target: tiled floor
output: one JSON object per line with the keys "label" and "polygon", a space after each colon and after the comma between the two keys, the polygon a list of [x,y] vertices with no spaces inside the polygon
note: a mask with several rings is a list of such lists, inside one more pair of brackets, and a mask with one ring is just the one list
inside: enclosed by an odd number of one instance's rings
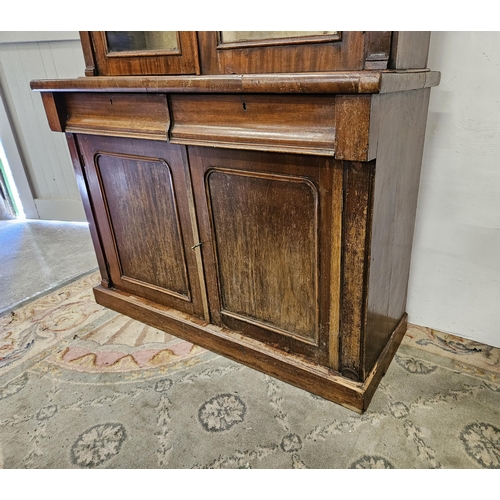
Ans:
{"label": "tiled floor", "polygon": [[58,222],[31,220],[9,220],[0,222],[0,315],[10,311],[29,300],[44,294],[63,283],[67,283],[97,268],[97,264],[87,223]]}

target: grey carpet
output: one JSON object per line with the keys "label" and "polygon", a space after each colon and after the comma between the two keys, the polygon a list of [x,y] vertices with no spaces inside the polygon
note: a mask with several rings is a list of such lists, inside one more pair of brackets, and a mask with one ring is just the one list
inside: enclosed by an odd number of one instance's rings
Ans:
{"label": "grey carpet", "polygon": [[[441,337],[402,345],[377,391],[367,412],[361,415],[210,352],[195,348],[195,355],[155,366],[152,361],[141,369],[122,369],[106,372],[105,361],[99,372],[93,354],[83,355],[95,345],[106,356],[115,356],[110,340],[99,345],[95,340],[118,321],[117,332],[130,327],[138,328],[136,338],[151,334],[113,312],[100,309],[92,323],[71,323],[82,308],[70,294],[59,293],[70,303],[55,304],[57,296],[46,298],[65,311],[54,325],[71,322],[70,335],[58,340],[49,336],[51,327],[47,320],[35,319],[49,306],[43,305],[19,312],[42,326],[31,338],[42,346],[32,358],[19,356],[0,372],[0,463],[5,468],[149,468],[235,468],[288,469],[292,468],[343,469],[349,468],[448,469],[500,468],[500,381],[498,372],[467,364],[467,355],[497,357],[500,350],[470,348],[466,342],[460,348]],[[4,317],[3,346],[14,336],[11,321]],[[175,338],[167,335],[171,352],[183,352]],[[64,357],[69,352],[83,353],[75,366]],[[132,363],[131,353],[124,344],[122,363]],[[162,352],[155,337],[145,346]],[[439,351],[456,353],[451,357],[437,355]],[[452,358],[463,355],[464,363]]]}

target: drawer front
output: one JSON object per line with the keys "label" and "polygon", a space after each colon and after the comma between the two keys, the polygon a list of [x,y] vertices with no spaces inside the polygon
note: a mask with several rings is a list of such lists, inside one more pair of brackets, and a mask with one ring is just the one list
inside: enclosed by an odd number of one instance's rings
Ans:
{"label": "drawer front", "polygon": [[170,98],[173,125],[170,138],[173,143],[200,145],[215,145],[219,147],[311,154],[333,156],[335,152],[335,100],[332,96],[235,94],[227,95],[191,95],[173,94]]}
{"label": "drawer front", "polygon": [[167,140],[170,121],[167,98],[165,94],[136,94],[101,92],[73,92],[51,93],[42,93],[43,102],[51,130],[96,135],[163,140]]}
{"label": "drawer front", "polygon": [[376,158],[379,108],[379,95],[350,95],[328,94],[321,95],[299,94],[218,94],[148,93],[76,92],[42,93],[47,116],[52,130],[98,135],[159,140],[168,141],[174,144],[204,146],[335,157],[341,160],[368,161]]}
{"label": "drawer front", "polygon": [[129,137],[160,139],[166,140],[170,121],[166,96],[162,94],[149,95],[143,94],[101,93],[91,93],[81,94],[67,94],[64,105],[67,113],[66,130],[70,132],[78,132]]}

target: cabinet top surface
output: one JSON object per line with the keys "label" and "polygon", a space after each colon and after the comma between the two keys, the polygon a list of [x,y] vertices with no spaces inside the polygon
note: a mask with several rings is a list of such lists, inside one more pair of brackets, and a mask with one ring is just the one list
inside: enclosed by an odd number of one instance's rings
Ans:
{"label": "cabinet top surface", "polygon": [[220,93],[224,92],[243,93],[325,93],[368,94],[393,92],[438,86],[441,74],[437,71],[423,70],[402,72],[394,71],[358,71],[309,73],[222,75],[144,76],[90,77],[62,80],[33,80],[30,87],[34,90],[48,92],[90,92],[183,93]]}

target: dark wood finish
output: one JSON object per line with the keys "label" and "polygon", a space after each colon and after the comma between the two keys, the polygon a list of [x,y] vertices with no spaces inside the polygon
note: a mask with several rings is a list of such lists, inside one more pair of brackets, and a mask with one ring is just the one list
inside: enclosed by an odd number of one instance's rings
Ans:
{"label": "dark wood finish", "polygon": [[89,224],[89,229],[94,247],[101,277],[101,285],[108,288],[112,285],[110,278],[102,240],[95,216],[89,188],[87,180],[83,170],[84,162],[81,156],[75,136],[70,133],[66,133],[66,137],[76,177],[77,182],[81,196],[86,217]]}
{"label": "dark wood finish", "polygon": [[406,332],[408,323],[408,315],[405,313],[388,339],[377,360],[372,369],[363,381],[363,400],[362,409],[366,410],[371,401],[376,389],[382,378],[385,374]]}
{"label": "dark wood finish", "polygon": [[366,39],[365,46],[365,69],[370,70],[382,70],[387,69],[389,58],[391,54],[391,48],[392,34],[390,31],[380,32],[368,31],[365,35]]}
{"label": "dark wood finish", "polygon": [[398,31],[393,32],[391,54],[389,65],[390,69],[402,70],[422,68],[426,68],[427,64],[431,33],[424,31]]}
{"label": "dark wood finish", "polygon": [[68,93],[64,95],[63,106],[66,112],[65,117],[66,121],[65,130],[69,132],[76,132],[101,135],[113,135],[123,137],[162,139],[167,138],[170,121],[166,96],[161,94],[151,95],[136,95],[116,93],[105,94],[99,93],[76,94]]}
{"label": "dark wood finish", "polygon": [[[177,76],[112,77],[93,77],[70,80],[32,80],[31,89],[46,92],[85,92],[162,93],[244,93],[315,94],[375,94],[381,92],[394,92],[436,86],[439,82],[439,71],[414,71],[410,73],[394,72],[354,72],[287,74],[188,76],[183,77]],[[390,82],[390,86],[381,87],[384,82]]]}
{"label": "dark wood finish", "polygon": [[440,79],[440,73],[433,71],[423,71],[425,72],[397,73],[385,73],[381,75],[380,88],[380,94],[386,93],[399,92],[411,90],[416,90],[424,88],[430,88],[439,85]]}
{"label": "dark wood finish", "polygon": [[372,98],[371,96],[337,96],[335,103],[335,131],[336,135],[335,156],[338,159],[356,161],[369,160],[371,122],[370,118]]}
{"label": "dark wood finish", "polygon": [[200,145],[215,145],[232,148],[330,155],[334,155],[335,131],[335,102],[333,98],[319,96],[245,95],[197,95],[175,94],[170,99],[173,124],[170,135],[172,143]]}
{"label": "dark wood finish", "polygon": [[203,307],[197,263],[192,247],[198,242],[194,242],[189,210],[183,159],[180,147],[172,146],[167,147],[160,142],[98,137],[79,135],[78,142],[85,166],[89,188],[94,195],[93,203],[111,278],[114,287],[203,318]]}
{"label": "dark wood finish", "polygon": [[162,94],[148,95],[137,95],[118,93],[75,93],[67,92],[61,93],[43,92],[42,98],[47,117],[51,130],[58,132],[64,131],[68,132],[136,138],[167,139],[170,122],[170,118],[166,96]]}
{"label": "dark wood finish", "polygon": [[142,51],[122,53],[118,52],[108,53],[105,32],[97,32],[91,31],[90,36],[92,41],[96,67],[98,75],[154,75],[177,74],[200,74],[196,32],[190,32],[182,31],[178,32],[178,41],[179,49],[174,53],[166,51]]}
{"label": "dark wood finish", "polygon": [[[318,285],[319,252],[318,227],[319,190],[309,179],[289,174],[282,175],[248,171],[239,171],[215,167],[207,173],[206,186],[218,272],[222,315],[316,346],[319,342],[318,312],[319,308]],[[290,220],[294,220],[291,225],[286,224]]]}
{"label": "dark wood finish", "polygon": [[85,71],[85,77],[91,77],[96,75],[95,56],[92,44],[91,36],[91,32],[87,31],[80,31],[79,33],[83,52],[85,64],[86,64]]}
{"label": "dark wood finish", "polygon": [[80,32],[86,67],[86,76],[152,75],[181,74],[211,74],[295,73],[354,70],[417,69],[426,67],[430,32],[355,32],[343,31],[333,35],[311,36],[245,41],[229,43],[221,42],[220,32],[177,32],[180,48],[176,53],[157,53],[150,51],[120,53],[116,52],[108,54],[105,32]]}
{"label": "dark wood finish", "polygon": [[[97,302],[248,365],[359,412],[365,411],[407,328],[405,309],[417,196],[430,87],[439,84],[439,73],[415,68],[425,67],[428,38],[424,33],[342,32],[340,41],[310,40],[219,44],[216,32],[197,32],[202,75],[168,76],[142,76],[150,71],[145,54],[133,68],[140,76],[98,76],[65,81],[33,81],[31,87],[41,92],[50,128],[66,135],[102,276],[102,284],[94,290]],[[91,46],[89,35],[82,35],[87,67],[91,68],[91,57],[102,57],[102,47]],[[388,62],[399,69],[385,71]],[[127,54],[115,58],[126,62]]]}
{"label": "dark wood finish", "polygon": [[339,270],[331,264],[331,248],[337,245],[336,252],[340,251],[340,234],[334,234],[331,230],[340,227],[341,212],[332,214],[332,197],[341,198],[341,186],[337,178],[342,175],[341,164],[327,158],[199,148],[188,148],[198,215],[212,321],[245,333],[264,342],[268,342],[288,352],[300,353],[327,365],[329,364],[329,338],[337,336],[338,321],[330,324],[330,296],[338,297],[339,290],[331,290],[331,283],[338,283],[337,277],[330,279],[332,269]]}
{"label": "dark wood finish", "polygon": [[428,106],[430,89],[393,93],[380,96],[381,102],[379,133],[375,180],[373,188],[373,220],[371,226],[367,296],[366,329],[364,344],[364,374],[370,371],[395,326],[405,311],[415,216]]}
{"label": "dark wood finish", "polygon": [[290,354],[231,330],[217,327],[184,315],[173,309],[163,307],[132,295],[98,286],[94,290],[96,300],[99,304],[127,315],[151,326],[168,331],[174,335],[221,354],[229,358],[275,377],[360,413],[365,412],[375,391],[399,346],[407,327],[407,315],[404,316],[390,338],[376,364],[364,383],[355,382],[341,376],[336,372],[328,368],[309,361],[304,357]]}
{"label": "dark wood finish", "polygon": [[363,32],[342,32],[341,40],[332,41],[323,43],[298,43],[290,45],[255,46],[249,45],[239,48],[224,48],[219,43],[218,32],[198,32],[202,74],[242,74],[265,73],[294,73],[328,71],[359,70],[364,68],[364,51],[365,37]]}
{"label": "dark wood finish", "polygon": [[342,262],[340,337],[340,362],[339,371],[345,376],[353,380],[361,380],[362,352],[364,339],[366,290],[366,273],[368,257],[372,194],[375,169],[375,162],[367,163],[357,163],[345,162],[344,169],[344,204]]}
{"label": "dark wood finish", "polygon": [[42,101],[49,125],[51,130],[57,132],[62,132],[66,130],[66,123],[67,113],[63,102],[59,96],[55,96],[52,92],[44,92],[42,95]]}

